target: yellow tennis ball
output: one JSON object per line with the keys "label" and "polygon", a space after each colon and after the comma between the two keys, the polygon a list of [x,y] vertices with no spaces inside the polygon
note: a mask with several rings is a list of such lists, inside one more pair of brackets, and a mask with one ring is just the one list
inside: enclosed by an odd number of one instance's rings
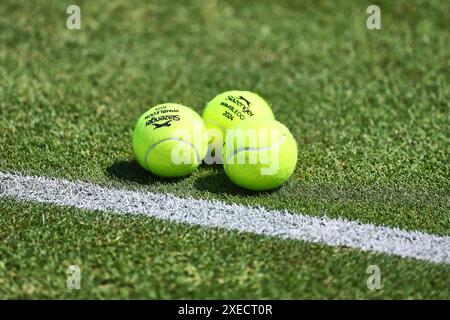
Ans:
{"label": "yellow tennis ball", "polygon": [[[222,146],[225,138],[226,130],[242,121],[252,118],[263,117],[274,119],[274,115],[268,103],[261,97],[253,92],[233,90],[221,93],[212,99],[206,106],[202,114],[204,122],[210,136],[210,140],[211,152],[217,151],[220,157],[222,153]],[[220,161],[222,159],[216,159]]]}
{"label": "yellow tennis ball", "polygon": [[144,113],[138,120],[133,132],[133,148],[135,156],[140,165],[147,170],[156,175],[164,177],[175,177],[184,176],[190,173],[197,168],[206,154],[208,143],[208,137],[206,129],[200,116],[193,110],[180,104],[170,103],[166,103],[155,106]]}
{"label": "yellow tennis ball", "polygon": [[226,141],[223,149],[224,167],[225,172],[232,181],[239,186],[250,190],[261,191],[277,188],[289,178],[295,169],[297,161],[297,145],[295,140],[288,128],[276,120],[264,118],[259,118],[252,120],[246,120],[241,122],[227,131]]}

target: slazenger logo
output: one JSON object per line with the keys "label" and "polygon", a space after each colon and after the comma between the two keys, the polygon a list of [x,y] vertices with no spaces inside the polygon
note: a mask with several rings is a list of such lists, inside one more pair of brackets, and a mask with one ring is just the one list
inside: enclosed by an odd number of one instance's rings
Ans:
{"label": "slazenger logo", "polygon": [[151,125],[155,126],[154,127],[154,129],[157,129],[163,127],[170,127],[172,123],[172,121],[178,121],[180,120],[180,116],[178,115],[166,115],[157,117],[152,117],[146,122],[146,126]]}
{"label": "slazenger logo", "polygon": [[[227,101],[228,100],[232,102],[241,107],[245,107],[245,105],[246,104],[249,108],[251,103],[245,98],[241,96],[237,97],[234,97],[230,95],[230,96],[227,97]],[[242,100],[246,103],[244,104],[244,103],[240,100]]]}
{"label": "slazenger logo", "polygon": [[250,110],[251,102],[242,96],[234,97],[230,95],[226,99],[232,102],[236,105],[240,107],[241,107],[242,112],[246,114],[251,117],[252,115],[253,117],[253,112]]}
{"label": "slazenger logo", "polygon": [[248,101],[248,100],[241,96],[239,96],[238,99],[242,100],[246,103],[249,108],[251,103]]}

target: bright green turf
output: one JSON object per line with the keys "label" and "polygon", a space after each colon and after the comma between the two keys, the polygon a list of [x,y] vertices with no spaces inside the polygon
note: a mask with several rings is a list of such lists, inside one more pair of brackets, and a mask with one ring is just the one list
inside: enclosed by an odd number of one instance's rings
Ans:
{"label": "bright green turf", "polygon": [[[360,252],[349,249],[327,247],[316,245],[305,245],[296,241],[286,241],[248,234],[241,234],[197,227],[168,224],[153,219],[89,213],[41,205],[18,204],[8,201],[0,201],[0,207],[9,209],[0,224],[1,245],[0,250],[0,296],[20,298],[235,298],[434,298],[450,298],[448,267]],[[66,290],[66,268],[74,264],[79,265],[81,270],[81,291]],[[382,289],[378,291],[367,290],[367,265],[376,264],[381,268]]]}
{"label": "bright green turf", "polygon": [[[82,31],[68,31],[65,27],[67,1],[16,1],[8,0],[0,3],[0,170],[84,180],[203,198],[210,198],[333,217],[338,217],[450,236],[449,198],[450,110],[449,35],[447,17],[450,7],[446,1],[381,1],[383,30],[370,32],[365,26],[367,1],[194,1],[188,6],[176,1],[144,4],[139,1],[77,1],[82,10]],[[97,218],[93,215],[69,217],[64,214],[70,210],[36,206],[22,206],[3,201],[0,213],[0,238],[21,234],[13,250],[1,244],[0,249],[10,252],[4,266],[12,264],[23,274],[0,279],[15,289],[0,296],[25,295],[26,276],[47,278],[62,270],[61,261],[76,259],[76,253],[53,252],[54,260],[37,258],[38,250],[48,250],[63,237],[80,240],[80,260],[89,265],[101,259],[105,265],[95,265],[99,287],[83,293],[83,297],[124,295],[154,297],[153,291],[142,292],[157,285],[158,275],[171,282],[161,267],[165,262],[176,273],[196,262],[206,278],[220,273],[226,283],[232,283],[258,260],[260,273],[248,271],[250,281],[235,289],[212,280],[191,292],[160,289],[160,297],[193,297],[222,295],[229,297],[368,297],[372,294],[355,282],[354,270],[366,265],[367,254],[233,234],[122,218]],[[272,104],[276,117],[290,128],[299,143],[299,163],[293,177],[281,188],[270,193],[254,194],[237,189],[227,180],[220,166],[202,167],[190,177],[174,181],[161,180],[147,174],[132,161],[131,132],[136,118],[150,106],[166,101],[180,102],[200,111],[207,101],[218,93],[230,89],[246,89],[258,92]],[[376,297],[449,297],[450,268],[375,256],[392,270],[393,286],[378,293]],[[159,267],[144,284],[147,271],[135,269],[151,262],[128,261],[134,256],[159,258]],[[132,238],[101,248],[105,241],[120,231],[113,228],[123,229],[124,233],[142,232],[146,238]],[[42,230],[24,217],[40,218],[42,210],[54,214],[53,224]],[[55,288],[35,291],[38,296],[66,296],[67,291]],[[117,266],[110,280],[98,279],[115,260]],[[273,280],[252,292],[251,284],[267,277]],[[211,260],[190,262],[195,253],[204,252]],[[332,285],[335,272],[340,277],[349,276],[348,285],[339,279],[337,289]],[[169,251],[162,254],[149,242],[158,241]],[[93,230],[80,224],[82,220],[99,222]],[[217,238],[228,248],[211,247],[210,240]],[[306,263],[301,265],[284,262],[291,256]],[[235,254],[235,247],[246,245],[245,254]],[[9,223],[16,215],[23,217],[20,224]],[[220,264],[222,254],[231,255],[230,261]],[[410,276],[407,280],[393,279],[404,273]],[[37,248],[30,245],[42,239],[44,244]],[[126,285],[137,280],[140,288]],[[273,272],[291,271],[278,277]],[[294,279],[307,279],[299,285]],[[177,247],[170,248],[177,238]]]}

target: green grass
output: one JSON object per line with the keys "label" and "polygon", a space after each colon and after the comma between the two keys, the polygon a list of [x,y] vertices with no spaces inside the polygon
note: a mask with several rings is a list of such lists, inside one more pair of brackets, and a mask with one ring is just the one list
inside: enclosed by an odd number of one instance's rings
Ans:
{"label": "green grass", "polygon": [[[448,267],[359,252],[350,249],[308,245],[295,241],[286,241],[253,235],[165,223],[152,219],[99,214],[42,205],[16,204],[10,201],[0,201],[0,208],[7,208],[10,215],[7,223],[1,223],[2,240],[0,271],[0,296],[22,298],[216,298],[222,299],[238,298],[316,298],[449,298]],[[81,270],[81,290],[66,290],[66,268],[73,264],[79,265]],[[373,291],[367,289],[367,266],[374,263],[381,268],[382,289]]]}
{"label": "green grass", "polygon": [[[177,1],[144,3],[139,1],[78,1],[82,11],[82,31],[70,31],[65,28],[67,1],[41,1],[38,6],[28,1],[1,1],[0,12],[0,170],[90,181],[113,185],[290,210],[318,216],[336,217],[450,236],[449,198],[450,113],[448,3],[441,1],[378,1],[382,11],[382,30],[367,30],[366,24],[368,1],[204,1],[181,4]],[[450,268],[360,252],[170,224],[138,218],[114,217],[66,209],[1,201],[0,218],[0,297],[71,297],[64,287],[65,264],[80,262],[87,277],[79,297],[263,297],[450,298]],[[136,118],[149,107],[165,101],[180,102],[200,112],[207,101],[217,94],[230,88],[256,91],[269,101],[277,118],[289,127],[299,144],[299,162],[292,178],[277,191],[254,194],[238,189],[229,182],[220,166],[204,166],[187,178],[174,181],[161,180],[146,173],[132,160],[131,135]],[[365,267],[374,261],[386,267],[386,288],[374,293],[365,288]],[[49,215],[45,225],[39,225],[41,214]]]}

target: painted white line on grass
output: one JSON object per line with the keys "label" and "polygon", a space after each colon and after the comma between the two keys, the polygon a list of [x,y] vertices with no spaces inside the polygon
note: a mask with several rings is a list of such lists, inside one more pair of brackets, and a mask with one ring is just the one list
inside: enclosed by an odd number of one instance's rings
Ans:
{"label": "painted white line on grass", "polygon": [[450,236],[438,236],[411,231],[403,231],[399,229],[372,225],[339,219],[322,218],[290,213],[286,211],[270,210],[259,207],[255,208],[236,204],[227,204],[219,201],[199,200],[166,194],[108,188],[89,183],[53,179],[0,172],[0,197],[10,197],[18,200],[45,203],[113,213],[139,214],[175,222],[247,232],[257,234],[324,244],[332,246],[345,246],[362,250],[433,262],[450,264]]}

